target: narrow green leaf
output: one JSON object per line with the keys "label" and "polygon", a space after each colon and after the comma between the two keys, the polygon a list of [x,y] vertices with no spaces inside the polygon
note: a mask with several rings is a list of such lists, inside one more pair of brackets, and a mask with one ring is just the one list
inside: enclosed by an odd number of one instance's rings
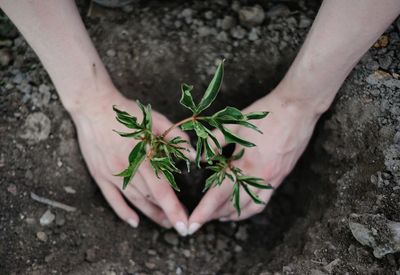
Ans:
{"label": "narrow green leaf", "polygon": [[197,108],[193,100],[191,93],[193,86],[185,84],[182,84],[181,87],[182,95],[180,101],[181,105],[182,105],[190,110],[194,113],[195,113]]}
{"label": "narrow green leaf", "polygon": [[136,173],[140,165],[143,161],[145,158],[146,154],[145,147],[146,143],[144,142],[139,142],[133,149],[130,154],[129,156],[129,160],[130,164],[129,163],[130,168],[132,171],[130,177],[128,177],[124,178],[123,188],[124,190]]}
{"label": "narrow green leaf", "polygon": [[151,131],[152,127],[152,123],[151,106],[149,103],[147,106],[145,106],[138,100],[136,101],[142,112],[143,116],[143,120],[141,126],[145,128],[150,131]]}
{"label": "narrow green leaf", "polygon": [[245,117],[249,120],[255,120],[264,118],[270,113],[268,112],[250,112],[252,113],[245,114]]}
{"label": "narrow green leaf", "polygon": [[238,160],[242,158],[244,154],[245,150],[242,148],[239,152],[233,155],[232,155],[231,159],[234,160]]}
{"label": "narrow green leaf", "polygon": [[220,124],[217,124],[218,129],[223,133],[226,143],[236,143],[242,145],[246,147],[254,147],[255,145],[255,144],[245,140],[234,134],[228,129],[224,127]]}
{"label": "narrow green leaf", "polygon": [[212,80],[211,81],[203,97],[198,105],[196,114],[200,113],[204,110],[208,108],[215,99],[218,94],[223,79],[224,65],[224,61],[221,61],[217,68]]}
{"label": "narrow green leaf", "polygon": [[[240,181],[244,182],[247,184],[260,189],[264,189],[268,190],[269,189],[273,189],[273,187],[262,179],[260,178],[253,177],[249,176],[240,176],[237,178],[239,182]],[[266,183],[264,184],[261,183]]]}
{"label": "narrow green leaf", "polygon": [[255,125],[251,123],[244,120],[221,120],[217,119],[218,123],[225,124],[235,124],[243,126],[254,130],[262,134],[264,133]]}
{"label": "narrow green leaf", "polygon": [[216,154],[215,153],[213,149],[209,143],[207,139],[203,139],[203,146],[204,148],[206,161],[211,161]]}
{"label": "narrow green leaf", "polygon": [[250,196],[254,203],[259,204],[265,204],[259,197],[259,196],[252,191],[246,184],[241,184],[241,185],[247,194]]}
{"label": "narrow green leaf", "polygon": [[196,150],[196,154],[195,163],[198,168],[201,168],[200,163],[202,152],[202,144],[203,146],[202,139],[200,138],[197,139]]}
{"label": "narrow green leaf", "polygon": [[127,166],[129,167],[127,168],[121,172],[117,174],[114,174],[114,176],[125,177],[130,177],[132,173],[132,168],[131,166]]}
{"label": "narrow green leaf", "polygon": [[245,118],[241,111],[239,109],[232,107],[226,107],[226,108],[216,113],[212,116],[214,119],[223,120],[241,120]]}
{"label": "narrow green leaf", "polygon": [[223,153],[222,152],[222,148],[218,140],[214,134],[213,135],[212,131],[205,127],[204,127],[206,130],[208,134],[208,135],[214,143],[216,147],[219,154]]}
{"label": "narrow green leaf", "polygon": [[239,217],[241,213],[240,202],[240,193],[239,184],[236,182],[234,185],[233,189],[232,198],[234,205],[235,208],[238,214]]}
{"label": "narrow green leaf", "polygon": [[161,171],[164,175],[170,184],[175,190],[179,192],[180,190],[177,184],[173,175],[170,171],[166,170],[161,170]]}
{"label": "narrow green leaf", "polygon": [[197,136],[202,139],[206,139],[208,136],[208,134],[205,126],[199,122],[198,121],[194,121],[194,129],[196,133]]}
{"label": "narrow green leaf", "polygon": [[168,142],[169,144],[173,144],[174,145],[184,143],[188,143],[188,141],[179,136],[177,136],[175,137],[169,141]]}
{"label": "narrow green leaf", "polygon": [[121,132],[114,130],[112,130],[118,134],[122,137],[132,138],[136,138],[140,137],[143,133],[143,130],[140,130],[135,132],[129,133],[125,132]]}

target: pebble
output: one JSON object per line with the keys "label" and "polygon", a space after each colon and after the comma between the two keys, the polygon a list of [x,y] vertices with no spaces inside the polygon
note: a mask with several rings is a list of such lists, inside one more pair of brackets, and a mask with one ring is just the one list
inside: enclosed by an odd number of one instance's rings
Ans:
{"label": "pebble", "polygon": [[11,51],[7,48],[3,48],[1,49],[0,50],[0,66],[4,67],[9,65],[13,60],[13,57]]}
{"label": "pebble", "polygon": [[264,20],[265,18],[265,14],[263,9],[262,6],[261,6],[257,4],[257,5],[250,7],[244,7],[239,10],[239,17],[240,23],[244,26],[248,27],[252,27],[260,25]]}
{"label": "pebble", "polygon": [[290,14],[290,11],[288,7],[282,4],[278,5],[275,5],[270,9],[266,12],[266,17],[270,18],[281,17],[283,18]]}
{"label": "pebble", "polygon": [[164,235],[164,239],[167,243],[171,245],[176,246],[179,244],[179,239],[176,233],[170,232],[166,232]]}
{"label": "pebble", "polygon": [[156,264],[152,262],[145,262],[145,266],[150,269],[154,269],[156,266]]}
{"label": "pebble", "polygon": [[55,216],[49,209],[45,211],[45,213],[41,216],[40,220],[40,224],[43,226],[47,226],[51,224],[55,219]]}
{"label": "pebble", "polygon": [[36,236],[40,241],[45,242],[46,242],[48,238],[45,232],[40,231],[36,233]]}
{"label": "pebble", "polygon": [[106,53],[107,55],[107,56],[111,57],[115,57],[116,55],[116,51],[113,49],[109,49],[109,51],[108,49]]}
{"label": "pebble", "polygon": [[214,15],[213,11],[207,11],[206,13],[205,11],[204,17],[208,20],[209,20],[213,19]]}
{"label": "pebble", "polygon": [[55,220],[57,226],[62,226],[64,225],[66,220],[65,221],[65,217],[64,214],[60,213],[58,213]]}
{"label": "pebble", "polygon": [[374,60],[370,60],[365,63],[365,67],[369,70],[374,71],[380,68],[378,67],[380,66],[378,62]]}
{"label": "pebble", "polygon": [[76,190],[69,186],[65,186],[64,189],[68,194],[75,194],[76,192]]}
{"label": "pebble", "polygon": [[255,41],[259,39],[258,32],[256,28],[252,28],[248,35],[248,39],[251,41]]}
{"label": "pebble", "polygon": [[180,17],[189,18],[191,18],[193,14],[193,10],[189,8],[185,8],[180,14]]}
{"label": "pebble", "polygon": [[208,36],[214,33],[215,33],[215,29],[213,29],[209,27],[205,26],[201,26],[203,27],[198,28],[198,30],[197,30],[200,37],[203,37]]}
{"label": "pebble", "polygon": [[7,187],[7,191],[10,193],[15,196],[16,194],[17,196],[17,188],[15,184],[11,184]]}
{"label": "pebble", "polygon": [[97,258],[96,255],[96,248],[92,247],[94,248],[90,248],[86,250],[85,255],[85,260],[89,262],[95,262]]}
{"label": "pebble", "polygon": [[28,140],[29,143],[33,144],[38,143],[42,141],[47,139],[50,134],[51,130],[51,122],[49,118],[45,114],[41,112],[37,112],[35,113],[29,114],[22,128],[22,134],[19,134],[21,138]]}
{"label": "pebble", "polygon": [[312,21],[311,19],[305,16],[301,15],[300,18],[300,20],[298,26],[299,28],[303,29],[307,28],[311,25]]}
{"label": "pebble", "polygon": [[373,47],[378,48],[382,48],[386,47],[389,43],[389,39],[387,35],[382,35],[373,46]]}
{"label": "pebble", "polygon": [[190,250],[186,249],[184,249],[182,253],[183,253],[183,254],[186,258],[190,258],[191,254]]}
{"label": "pebble", "polygon": [[231,16],[227,15],[222,19],[221,26],[223,30],[228,30],[235,26],[236,24],[237,23],[235,18]]}
{"label": "pebble", "polygon": [[234,0],[231,5],[231,9],[236,12],[238,12],[240,9],[240,2],[238,0]]}
{"label": "pebble", "polygon": [[379,64],[381,68],[386,70],[389,69],[389,68],[393,61],[392,57],[390,55],[387,55],[383,56],[383,57],[379,59]]}
{"label": "pebble", "polygon": [[232,28],[230,32],[231,36],[236,39],[240,40],[244,38],[246,35],[246,30],[239,26],[235,26],[237,27]]}
{"label": "pebble", "polygon": [[237,231],[235,235],[235,238],[238,240],[242,241],[246,241],[248,238],[247,227],[243,226],[240,226]]}
{"label": "pebble", "polygon": [[228,35],[225,31],[221,31],[223,32],[218,33],[216,37],[216,38],[218,41],[227,42],[229,39]]}

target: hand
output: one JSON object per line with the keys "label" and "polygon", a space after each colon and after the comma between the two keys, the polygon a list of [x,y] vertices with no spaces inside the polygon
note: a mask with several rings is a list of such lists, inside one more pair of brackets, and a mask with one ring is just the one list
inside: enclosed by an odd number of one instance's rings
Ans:
{"label": "hand", "polygon": [[[168,228],[172,226],[182,235],[186,235],[188,218],[184,208],[178,200],[173,190],[165,179],[158,179],[154,174],[147,160],[143,162],[133,179],[126,189],[122,191],[122,178],[113,175],[125,169],[128,163],[128,156],[136,141],[132,139],[121,137],[111,130],[126,131],[124,127],[115,120],[115,115],[111,105],[115,105],[141,119],[143,114],[134,101],[128,100],[114,90],[103,97],[87,104],[81,104],[81,108],[71,114],[76,126],[81,150],[90,172],[100,188],[105,198],[118,216],[132,226],[137,228],[139,221],[139,217],[130,205],[125,201],[123,196],[134,206],[159,225]],[[162,115],[153,111],[153,132],[161,133],[172,125],[170,121]],[[188,140],[187,135],[175,128],[171,135],[178,135]]]}
{"label": "hand", "polygon": [[[262,178],[268,182],[276,189],[292,169],[307,145],[319,116],[311,112],[309,108],[286,102],[279,95],[278,87],[274,92],[254,103],[245,109],[243,113],[255,111],[269,111],[270,113],[265,119],[253,121],[264,134],[260,134],[247,128],[241,127],[231,127],[230,129],[241,137],[256,144],[256,147],[246,148],[244,156],[233,164],[242,169],[245,174]],[[261,212],[265,208],[265,204],[255,204],[243,190],[240,191],[240,203],[242,211],[239,217],[230,200],[232,189],[232,183],[227,179],[221,186],[210,189],[201,200],[189,219],[189,234],[191,234],[206,222],[215,219],[222,221],[233,221],[242,220]],[[266,204],[272,196],[272,190],[253,189],[257,194]],[[217,138],[222,142],[223,136],[216,131]],[[236,152],[240,149],[237,145]]]}

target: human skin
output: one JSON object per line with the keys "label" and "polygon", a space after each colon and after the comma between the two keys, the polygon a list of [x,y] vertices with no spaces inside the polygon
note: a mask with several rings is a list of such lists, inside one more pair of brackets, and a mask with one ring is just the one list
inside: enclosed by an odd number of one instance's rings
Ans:
{"label": "human skin", "polygon": [[[271,112],[268,117],[255,123],[265,134],[261,136],[256,134],[245,128],[235,127],[231,129],[245,139],[252,141],[258,146],[246,149],[245,157],[233,163],[250,175],[261,177],[270,183],[276,189],[291,170],[305,149],[312,134],[315,125],[321,115],[328,109],[344,80],[362,56],[379,37],[389,25],[400,13],[400,0],[386,0],[382,1],[370,0],[324,0],[304,43],[289,70],[278,86],[269,94],[247,107],[244,112],[267,110]],[[189,234],[193,234],[203,224],[214,219],[222,221],[235,221],[245,219],[262,211],[266,205],[254,204],[250,198],[241,189],[240,202],[242,207],[241,216],[238,215],[230,200],[232,185],[228,180],[219,187],[209,190],[202,199],[192,214],[189,220]],[[273,192],[268,190],[253,189],[267,205]],[[219,134],[219,141],[223,139]]]}
{"label": "human skin", "polygon": [[[137,214],[124,200],[123,195],[135,206],[154,221],[166,227],[174,226],[181,235],[192,234],[208,221],[218,219],[223,221],[244,219],[262,211],[265,205],[254,205],[244,193],[241,197],[242,213],[239,218],[230,202],[231,183],[225,182],[221,187],[212,189],[207,192],[189,219],[183,207],[166,181],[155,177],[147,164],[140,168],[134,182],[122,193],[120,189],[121,183],[112,174],[121,170],[125,165],[128,153],[133,143],[127,140],[123,141],[108,129],[119,129],[109,104],[115,104],[141,117],[135,104],[121,95],[113,85],[86,31],[73,1],[67,0],[47,1],[43,0],[25,1],[0,0],[0,6],[15,24],[38,55],[54,83],[64,106],[71,116],[76,126],[81,150],[90,171],[110,205],[121,219],[136,227],[139,221]],[[277,188],[294,166],[304,150],[312,134],[315,125],[320,115],[328,109],[344,79],[369,47],[400,12],[400,0],[377,1],[373,0],[325,0],[322,5],[304,44],[285,77],[271,93],[247,107],[245,111],[269,110],[271,114],[265,119],[255,123],[265,134],[261,136],[242,128],[231,128],[239,135],[256,143],[258,147],[247,149],[244,158],[234,163],[248,174],[264,178]],[[172,124],[162,115],[154,113],[155,130],[161,131]],[[272,192],[255,190],[266,203],[270,199]],[[187,136],[176,129],[173,135]]]}

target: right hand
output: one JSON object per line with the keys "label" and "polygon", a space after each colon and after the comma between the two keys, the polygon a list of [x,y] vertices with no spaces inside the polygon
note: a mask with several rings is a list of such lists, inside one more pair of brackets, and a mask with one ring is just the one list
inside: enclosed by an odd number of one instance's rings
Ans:
{"label": "right hand", "polygon": [[[139,217],[130,205],[134,206],[159,225],[168,228],[174,226],[180,235],[187,235],[188,218],[185,210],[167,181],[163,178],[159,179],[154,174],[147,159],[142,163],[134,178],[124,191],[122,188],[122,178],[113,176],[126,168],[129,153],[137,142],[133,139],[121,137],[111,130],[127,131],[123,126],[116,121],[112,105],[115,105],[142,120],[142,113],[135,102],[124,97],[113,88],[105,97],[79,104],[80,108],[70,113],[76,126],[81,151],[91,174],[100,188],[104,196],[117,215],[133,227],[138,227]],[[159,135],[173,124],[165,116],[153,111],[153,131]],[[188,136],[177,128],[171,132],[171,136],[180,136],[188,140]],[[126,202],[127,199],[131,205]]]}

